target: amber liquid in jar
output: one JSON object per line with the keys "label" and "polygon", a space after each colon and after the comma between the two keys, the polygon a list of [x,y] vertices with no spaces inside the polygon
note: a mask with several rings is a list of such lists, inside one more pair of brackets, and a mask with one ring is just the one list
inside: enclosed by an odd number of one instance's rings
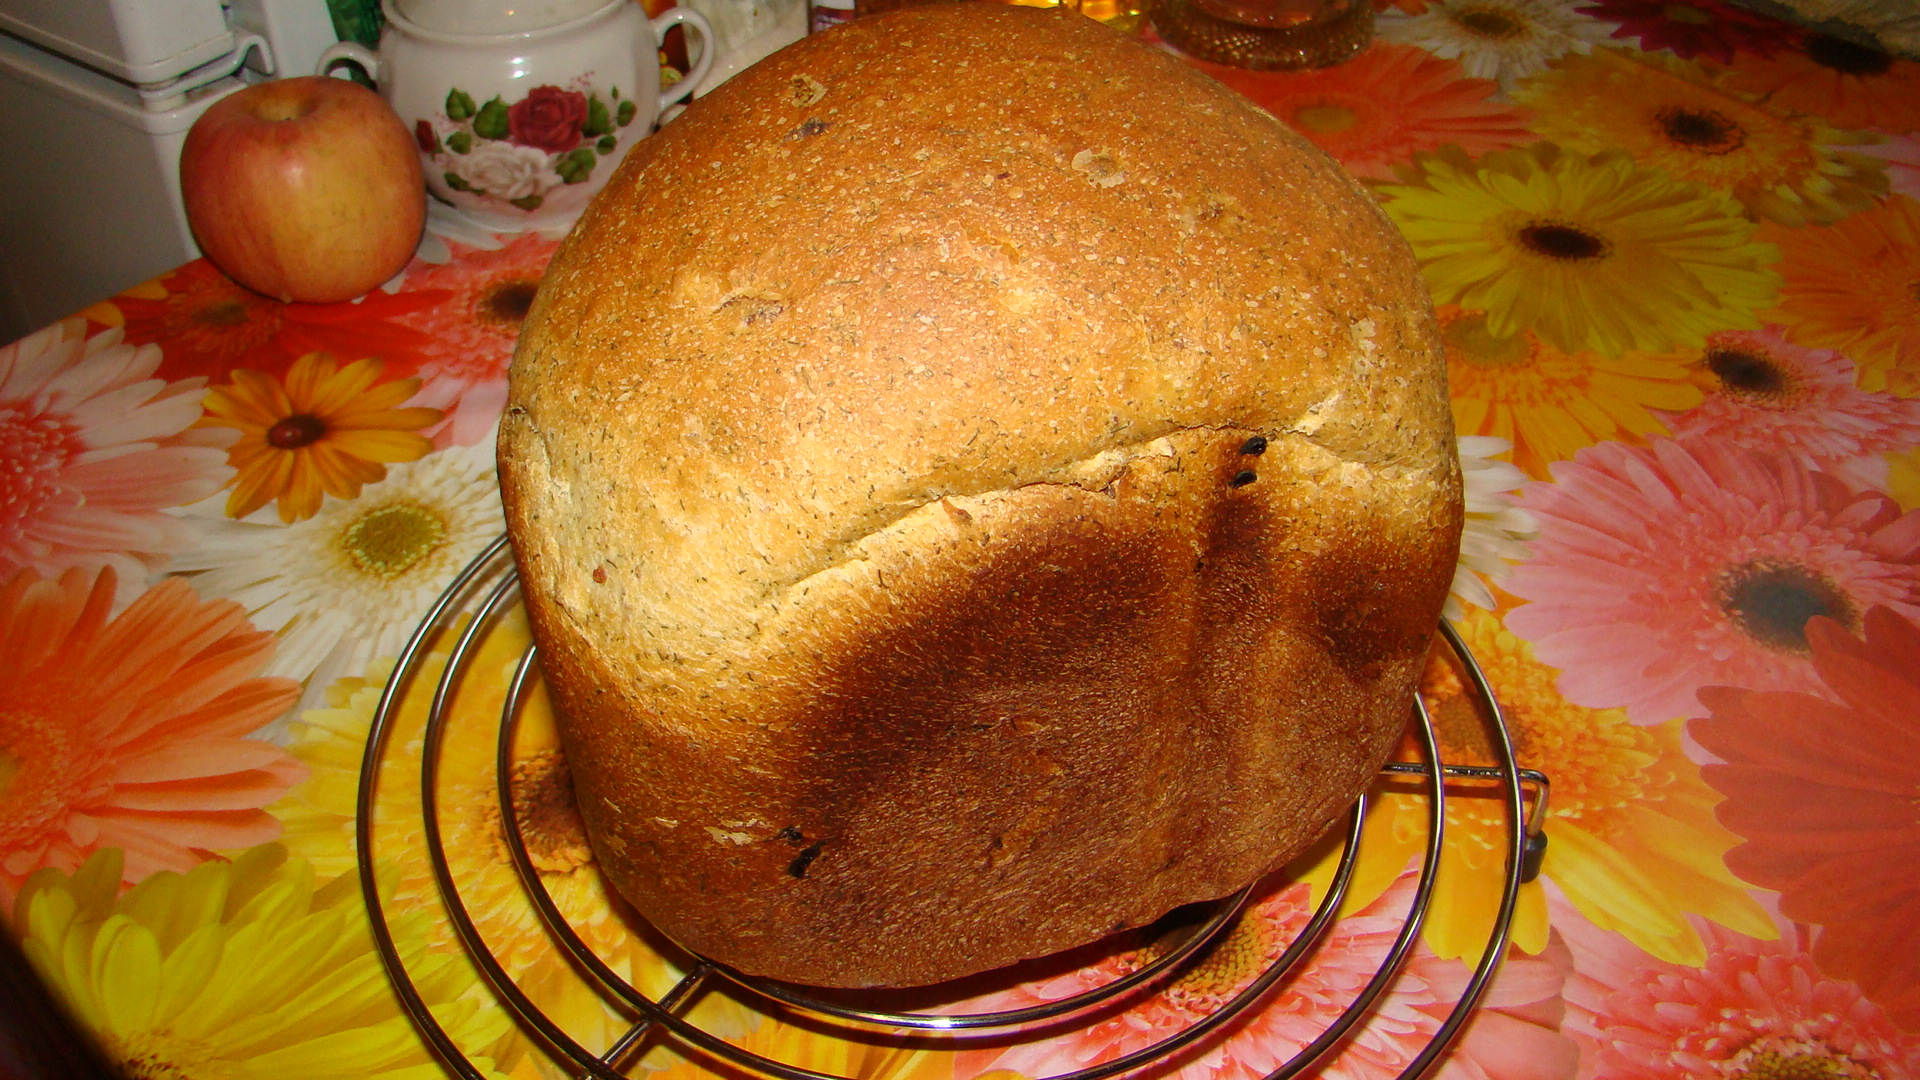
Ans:
{"label": "amber liquid in jar", "polygon": [[1157,33],[1175,47],[1202,60],[1257,70],[1325,67],[1349,59],[1371,42],[1374,14],[1370,0],[1156,0],[1149,15]]}

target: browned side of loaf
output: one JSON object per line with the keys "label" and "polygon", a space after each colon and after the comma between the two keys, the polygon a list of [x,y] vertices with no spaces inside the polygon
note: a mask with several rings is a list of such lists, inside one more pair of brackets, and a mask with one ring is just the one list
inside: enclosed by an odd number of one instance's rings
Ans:
{"label": "browned side of loaf", "polygon": [[989,4],[902,10],[808,39],[736,77],[633,152],[553,261],[521,340],[500,439],[502,486],[531,614],[595,850],[620,891],[681,943],[751,972],[830,986],[934,982],[1068,947],[1236,888],[1303,849],[1365,784],[1400,728],[1457,552],[1461,498],[1437,334],[1410,252],[1364,192],[1325,157],[1253,106],[1177,62],[1079,16]]}

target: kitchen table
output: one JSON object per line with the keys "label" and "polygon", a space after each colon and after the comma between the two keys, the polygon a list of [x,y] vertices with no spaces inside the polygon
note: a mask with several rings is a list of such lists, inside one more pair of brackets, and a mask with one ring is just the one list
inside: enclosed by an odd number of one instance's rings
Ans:
{"label": "kitchen table", "polygon": [[[1326,71],[1257,73],[1196,63],[1317,142],[1366,184],[1421,258],[1444,336],[1470,516],[1452,616],[1502,704],[1520,762],[1551,776],[1541,874],[1519,890],[1504,967],[1442,1068],[1462,1080],[1598,1077],[1881,1078],[1920,1076],[1920,156],[1920,63],[1710,0],[1395,0],[1364,54]],[[0,910],[51,988],[135,1077],[438,1076],[443,1070],[396,1001],[369,931],[355,854],[358,780],[369,728],[398,656],[437,593],[503,530],[491,445],[513,341],[557,241],[445,225],[396,282],[352,304],[278,304],[194,261],[0,350]],[[1261,883],[1226,940],[1148,999],[1042,1042],[843,1037],[710,982],[682,1006],[706,1030],[784,1063],[864,1080],[1018,1080],[1111,1062],[1223,1001],[1300,930],[1327,881],[1325,859]],[[447,714],[437,805],[450,870],[492,955],[554,1023],[597,1052],[631,1025],[552,945],[514,877],[497,802],[492,728],[528,630],[513,611],[485,625]],[[424,643],[395,702],[370,838],[393,949],[438,1023],[479,1074],[529,1077],[567,1072],[498,1005],[451,931],[427,866],[416,762],[434,674],[446,665],[457,621]],[[1218,1080],[1262,1078],[1317,1035],[1374,971],[1402,922],[1426,834],[1426,796],[1392,788],[1372,800],[1343,915],[1303,969],[1217,1035],[1152,1072]],[[1340,1078],[1393,1077],[1436,1032],[1487,941],[1504,878],[1502,804],[1466,786],[1446,807],[1447,830],[1426,922],[1389,996],[1315,1071]],[[692,964],[609,895],[586,844],[547,704],[536,686],[522,701],[508,771],[530,861],[579,936],[618,974],[658,997]],[[1146,934],[991,986],[988,1007],[1033,1006],[1136,967],[1166,944]],[[1486,765],[1494,747],[1460,666],[1438,650],[1422,687],[1447,762]],[[644,1043],[622,1064],[681,1080],[731,1070],[667,1044]]]}

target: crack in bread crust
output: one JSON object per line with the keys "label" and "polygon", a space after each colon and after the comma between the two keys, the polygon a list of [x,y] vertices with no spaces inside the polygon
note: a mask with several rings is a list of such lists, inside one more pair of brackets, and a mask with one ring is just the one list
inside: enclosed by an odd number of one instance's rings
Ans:
{"label": "crack in bread crust", "polygon": [[[1419,669],[1438,599],[1384,586],[1399,580],[1446,580],[1450,561],[1396,533],[1451,525],[1392,513],[1365,473],[1300,440],[1267,441],[1257,483],[1233,486],[1255,431],[1225,427],[1169,437],[1169,453],[1134,456],[1107,493],[1059,483],[950,499],[958,515],[935,503],[864,540],[864,558],[813,577],[751,640],[733,642],[724,679],[707,679],[692,693],[645,681],[625,688],[657,734],[585,720],[584,754],[633,760],[580,781],[595,834],[642,838],[635,857],[610,869],[623,890],[688,947],[728,956],[775,932],[790,936],[788,978],[836,962],[900,983],[938,979],[954,958],[917,940],[923,924],[973,927],[969,956],[996,965],[1149,920],[1168,907],[1224,893],[1307,845],[1383,756],[1406,718],[1399,686]],[[711,842],[693,825],[716,817],[790,827],[821,843],[798,894],[783,844],[733,852],[733,869],[708,868],[697,883],[676,870]],[[1105,900],[1029,922],[1021,949],[996,947],[976,925],[982,915],[1041,888]],[[696,917],[678,900],[688,893],[745,899],[721,918]],[[692,756],[712,762],[699,788],[658,766]],[[554,691],[564,711],[592,714],[581,687],[559,680]],[[1206,865],[1170,873],[1204,850]],[[1277,739],[1268,711],[1290,718]],[[651,825],[660,818],[690,822],[678,830]]]}
{"label": "crack in bread crust", "polygon": [[[1148,439],[1117,445],[1074,463],[1048,470],[1051,478],[1028,480],[1013,486],[975,490],[961,489],[936,491],[899,509],[898,513],[860,536],[831,542],[832,555],[823,565],[806,570],[802,576],[774,587],[773,605],[816,580],[872,558],[863,548],[899,528],[909,519],[941,503],[964,508],[970,500],[1009,496],[1028,488],[1069,487],[1113,497],[1114,483],[1142,458],[1169,458],[1176,469],[1185,466],[1174,445],[1211,436],[1245,439],[1253,437],[1251,430],[1230,425],[1209,425],[1172,429]],[[1340,449],[1289,426],[1272,438],[1262,435],[1269,445],[1283,448],[1273,459],[1287,456],[1285,448],[1293,442],[1322,451],[1332,459],[1365,469],[1385,485],[1432,483],[1431,465],[1381,463]]]}

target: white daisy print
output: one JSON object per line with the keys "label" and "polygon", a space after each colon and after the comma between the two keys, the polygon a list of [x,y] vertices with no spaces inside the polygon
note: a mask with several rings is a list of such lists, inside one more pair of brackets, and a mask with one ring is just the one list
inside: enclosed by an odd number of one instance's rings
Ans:
{"label": "white daisy print", "polygon": [[389,466],[386,479],[366,486],[356,499],[327,501],[314,517],[288,525],[258,520],[208,521],[200,546],[175,559],[173,570],[193,573],[192,582],[201,594],[241,603],[257,627],[277,633],[280,641],[267,674],[287,675],[322,690],[343,674],[362,672],[372,659],[397,655],[431,604],[462,567],[505,530],[494,465],[493,439],[489,437],[476,445],[436,452],[411,463]]}
{"label": "white daisy print", "polygon": [[1528,551],[1525,541],[1536,535],[1537,527],[1531,516],[1514,505],[1512,494],[1529,479],[1517,466],[1493,458],[1512,449],[1508,440],[1484,436],[1467,436],[1457,439],[1464,483],[1466,518],[1459,559],[1444,613],[1449,620],[1464,618],[1464,603],[1492,611],[1496,604],[1487,582],[1503,579],[1515,563],[1524,560]]}
{"label": "white daisy print", "polygon": [[1459,60],[1469,76],[1496,81],[1508,91],[1521,79],[1545,68],[1551,60],[1570,52],[1586,53],[1607,40],[1617,25],[1579,13],[1570,0],[1438,0],[1420,14],[1381,13],[1375,30],[1381,40],[1418,46],[1442,58]]}

